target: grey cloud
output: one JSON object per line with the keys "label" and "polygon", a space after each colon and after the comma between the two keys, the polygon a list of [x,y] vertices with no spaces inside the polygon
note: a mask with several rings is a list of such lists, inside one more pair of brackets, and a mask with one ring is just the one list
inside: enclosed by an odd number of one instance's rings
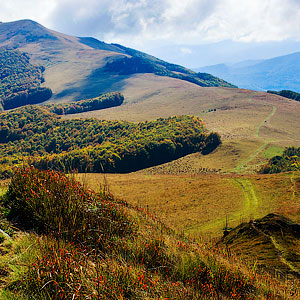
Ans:
{"label": "grey cloud", "polygon": [[[109,34],[120,35],[125,35],[138,34],[142,32],[145,26],[149,26],[149,23],[153,23],[157,26],[162,23],[161,14],[166,8],[165,2],[157,0],[147,1],[141,0],[137,1],[127,0],[102,0],[101,2],[87,1],[83,3],[82,1],[61,1],[57,6],[55,10],[52,14],[51,21],[55,27],[63,31],[77,35],[100,35],[104,36]],[[79,11],[84,9],[88,9],[91,13],[81,16]]]}
{"label": "grey cloud", "polygon": [[[205,42],[214,42],[229,39],[237,41],[262,41],[281,40],[289,38],[299,39],[298,35],[300,28],[300,0],[270,0],[266,1],[254,0],[126,0],[44,0],[42,5],[34,5],[38,0],[28,0],[38,11],[34,16],[40,13],[41,17],[36,19],[48,27],[66,33],[78,36],[93,36],[106,41],[116,41],[132,47],[146,48],[155,44],[197,44]],[[3,10],[6,16],[17,7],[19,12],[24,11],[24,18],[28,18],[25,2],[21,0],[14,0],[19,4],[8,6],[0,3],[0,17]],[[47,22],[43,23],[46,18]]]}

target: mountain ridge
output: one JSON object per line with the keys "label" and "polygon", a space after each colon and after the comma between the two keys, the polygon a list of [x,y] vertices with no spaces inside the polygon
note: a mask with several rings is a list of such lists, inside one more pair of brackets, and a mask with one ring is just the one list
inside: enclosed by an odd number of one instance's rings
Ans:
{"label": "mountain ridge", "polygon": [[[266,91],[269,90],[294,90],[300,93],[300,82],[299,78],[300,62],[300,52],[295,52],[290,54],[263,60],[249,65],[245,64],[246,61],[233,65],[221,64],[194,69],[197,71],[208,72],[215,76],[220,76],[226,80],[232,82],[242,88]],[[242,66],[244,62],[245,66]]]}

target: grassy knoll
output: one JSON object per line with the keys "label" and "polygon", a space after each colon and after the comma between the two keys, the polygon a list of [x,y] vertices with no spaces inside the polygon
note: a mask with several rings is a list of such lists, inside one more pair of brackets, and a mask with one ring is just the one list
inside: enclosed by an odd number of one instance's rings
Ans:
{"label": "grassy knoll", "polygon": [[268,159],[269,159],[275,156],[282,155],[284,150],[284,148],[282,147],[276,146],[272,146],[272,145],[270,146],[265,150],[263,155]]}
{"label": "grassy knoll", "polygon": [[[277,212],[287,216],[296,221],[300,221],[299,214],[300,209],[299,200],[299,173],[289,173],[277,175],[249,175],[245,176],[219,175],[149,175],[138,172],[130,174],[106,174],[105,178],[109,185],[110,190],[117,196],[143,208],[148,209],[155,214],[170,226],[180,231],[201,235],[205,239],[220,237],[228,216],[230,228],[236,226],[243,221],[264,216],[269,213]],[[98,174],[86,174],[78,176],[84,183],[95,189],[103,182],[104,175]]]}
{"label": "grassy knoll", "polygon": [[244,259],[255,261],[257,265],[262,266],[272,272],[277,273],[281,276],[284,274],[293,274],[299,277],[300,273],[299,255],[300,257],[299,247],[300,243],[299,234],[299,225],[280,215],[276,214],[269,214],[262,218],[243,223],[230,232],[226,237],[222,238],[221,243],[226,246],[228,250],[233,251],[244,257]]}
{"label": "grassy knoll", "polygon": [[233,254],[229,254],[224,248],[194,240],[173,231],[146,210],[114,197],[108,192],[107,187],[100,189],[98,193],[86,188],[71,177],[52,171],[40,171],[33,168],[17,170],[8,187],[7,191],[1,198],[1,205],[6,208],[6,215],[13,225],[25,229],[29,229],[31,233],[24,231],[12,232],[9,236],[0,236],[1,259],[0,270],[0,299],[96,299],[112,300],[123,299],[186,299],[190,300],[203,299],[293,299],[290,295],[298,297],[300,292],[296,278],[285,279],[276,277],[252,266],[248,266]]}

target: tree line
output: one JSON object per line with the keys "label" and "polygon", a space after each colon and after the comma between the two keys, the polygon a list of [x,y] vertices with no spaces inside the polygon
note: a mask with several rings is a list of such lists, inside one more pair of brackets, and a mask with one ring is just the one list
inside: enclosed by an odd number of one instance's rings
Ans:
{"label": "tree line", "polygon": [[127,172],[134,171],[169,161],[191,153],[202,151],[205,155],[214,150],[221,142],[218,133],[208,133],[201,118],[189,116],[178,116],[137,123],[122,121],[110,121],[91,119],[64,120],[52,113],[44,107],[26,106],[0,115],[0,150],[2,154],[0,162],[4,171],[9,169],[14,165],[21,164],[25,160],[38,167],[44,169],[50,168],[65,171],[77,170],[81,172]]}

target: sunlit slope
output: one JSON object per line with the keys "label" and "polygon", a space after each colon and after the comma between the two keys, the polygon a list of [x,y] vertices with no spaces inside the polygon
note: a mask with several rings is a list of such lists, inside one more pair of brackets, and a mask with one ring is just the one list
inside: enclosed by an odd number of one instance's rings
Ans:
{"label": "sunlit slope", "polygon": [[129,174],[85,174],[79,176],[80,180],[90,187],[96,189],[107,183],[109,190],[117,196],[131,203],[147,209],[152,213],[160,218],[171,227],[184,232],[202,236],[204,239],[208,239],[222,236],[227,217],[229,227],[233,227],[255,218],[260,218],[270,213],[279,213],[299,223],[300,197],[300,174],[294,173],[267,175],[234,176],[230,175],[180,175],[145,175],[138,172]]}

